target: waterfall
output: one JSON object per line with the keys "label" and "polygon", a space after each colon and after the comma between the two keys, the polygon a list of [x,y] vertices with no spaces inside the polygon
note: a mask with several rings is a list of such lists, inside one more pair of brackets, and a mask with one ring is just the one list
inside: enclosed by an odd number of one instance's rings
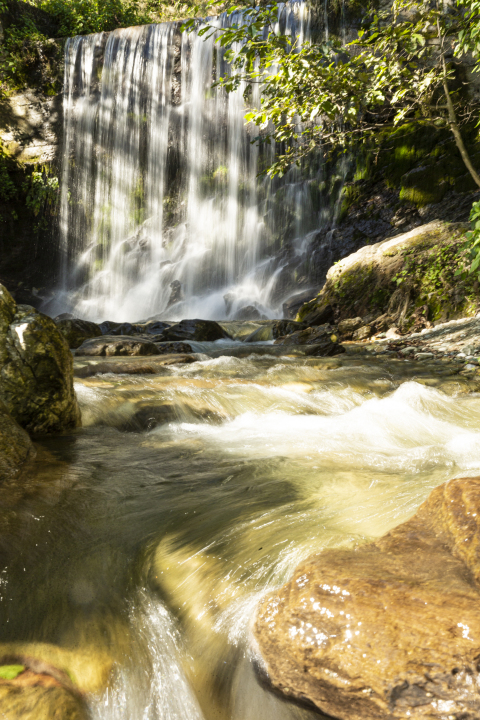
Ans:
{"label": "waterfall", "polygon": [[[212,87],[212,82],[228,72],[223,53],[213,37],[206,40],[196,32],[180,32],[181,23],[163,23],[68,39],[65,52],[64,108],[64,147],[60,217],[60,231],[63,262],[64,307],[79,316],[95,320],[138,320],[156,315],[173,320],[188,317],[233,318],[238,311],[260,317],[281,317],[281,302],[307,282],[308,236],[324,222],[325,210],[318,203],[321,168],[310,169],[304,177],[295,167],[281,179],[258,178],[259,168],[275,156],[275,147],[260,147],[252,141],[259,129],[245,126],[244,86],[231,94]],[[301,1],[280,8],[278,29],[301,41],[308,36],[308,12]],[[209,21],[220,30],[240,17],[223,15]],[[260,102],[254,91],[251,102]]]}

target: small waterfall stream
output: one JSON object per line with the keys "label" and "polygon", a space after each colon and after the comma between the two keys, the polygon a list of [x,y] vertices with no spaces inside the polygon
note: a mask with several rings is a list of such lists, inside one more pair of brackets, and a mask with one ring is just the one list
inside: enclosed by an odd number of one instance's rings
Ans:
{"label": "small waterfall stream", "polygon": [[[244,126],[244,86],[229,95],[211,84],[229,70],[214,37],[206,40],[196,32],[180,32],[180,23],[165,23],[69,39],[65,51],[64,130],[65,146],[62,188],[60,228],[64,265],[65,304],[80,316],[96,320],[136,320],[157,314],[172,319],[191,317],[222,319],[248,305],[253,316],[280,317],[282,300],[298,288],[290,280],[306,273],[308,235],[326,219],[318,200],[321,167],[303,174],[295,167],[282,179],[257,178],[260,168],[275,156],[275,147],[263,149],[251,142],[258,129]],[[308,36],[308,14],[305,4],[297,2],[280,7],[278,30],[301,42]],[[221,29],[239,17],[224,15],[209,21]],[[251,102],[259,103],[258,91],[254,91]]]}

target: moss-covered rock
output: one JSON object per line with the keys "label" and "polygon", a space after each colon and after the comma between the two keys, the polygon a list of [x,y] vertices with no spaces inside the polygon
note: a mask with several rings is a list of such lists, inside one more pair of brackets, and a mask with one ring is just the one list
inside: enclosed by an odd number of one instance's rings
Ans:
{"label": "moss-covered rock", "polygon": [[11,416],[25,429],[33,433],[53,433],[80,425],[80,414],[73,387],[73,360],[67,343],[52,319],[27,306],[17,306],[5,288],[0,285],[0,359],[2,363],[0,369],[0,398],[5,404]]}
{"label": "moss-covered rock", "polygon": [[361,326],[360,319],[372,314],[374,318],[386,314],[400,328],[405,331],[439,321],[475,315],[480,300],[478,284],[473,276],[459,277],[454,274],[462,265],[465,225],[459,223],[451,224],[437,221],[417,228],[409,232],[370,246],[366,246],[334,265],[327,274],[327,281],[317,297],[302,307],[297,316],[299,322],[314,312],[319,313],[328,306],[334,307],[337,322],[349,318],[357,318],[357,326]]}
{"label": "moss-covered rock", "polygon": [[0,400],[0,483],[15,476],[21,469],[27,460],[35,456],[35,450],[29,436],[8,413],[4,404]]}

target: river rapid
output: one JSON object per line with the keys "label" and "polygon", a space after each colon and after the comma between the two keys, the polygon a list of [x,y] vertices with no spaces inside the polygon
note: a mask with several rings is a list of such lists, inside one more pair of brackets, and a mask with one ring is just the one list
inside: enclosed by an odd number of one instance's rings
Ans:
{"label": "river rapid", "polygon": [[37,462],[21,489],[12,484],[0,487],[0,607],[3,643],[54,644],[76,654],[92,674],[109,676],[102,688],[88,697],[93,720],[305,720],[319,716],[314,710],[288,703],[269,691],[249,631],[258,598],[286,581],[300,561],[324,548],[346,546],[379,536],[411,516],[433,487],[450,478],[480,474],[480,396],[464,392],[461,385],[399,361],[250,356],[244,358],[200,355],[194,363],[161,367],[156,374],[103,374],[75,380],[83,417],[82,430],[37,441]]}

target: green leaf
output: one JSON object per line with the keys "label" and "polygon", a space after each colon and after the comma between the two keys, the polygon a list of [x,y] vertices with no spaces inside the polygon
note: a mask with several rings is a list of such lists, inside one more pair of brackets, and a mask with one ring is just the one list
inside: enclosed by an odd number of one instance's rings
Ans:
{"label": "green leaf", "polygon": [[25,670],[25,666],[21,665],[4,665],[0,667],[0,679],[10,680],[14,679]]}

